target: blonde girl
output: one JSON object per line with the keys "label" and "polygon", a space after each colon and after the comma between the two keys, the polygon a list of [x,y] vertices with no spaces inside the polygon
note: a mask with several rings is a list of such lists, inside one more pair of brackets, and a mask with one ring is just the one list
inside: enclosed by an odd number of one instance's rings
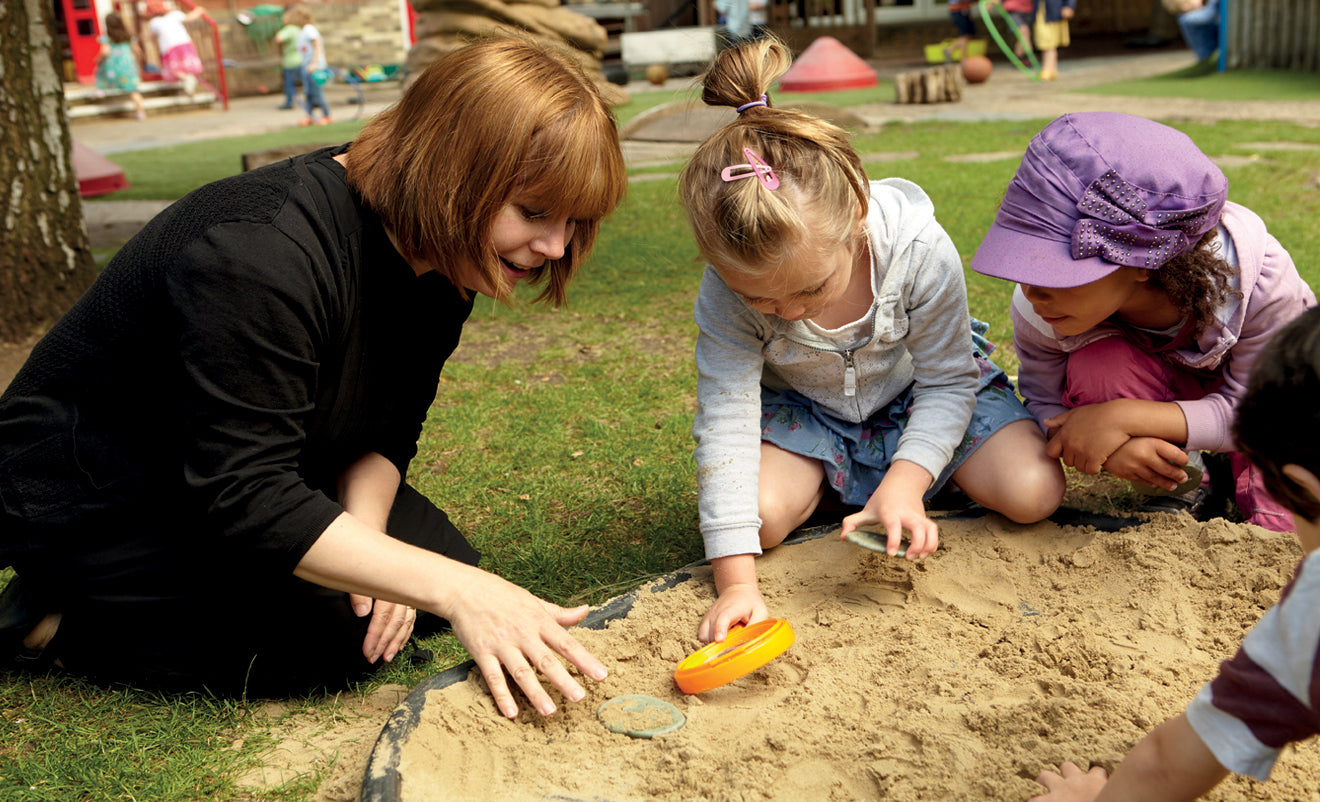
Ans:
{"label": "blonde girl", "polygon": [[888,551],[895,554],[903,531],[910,533],[909,558],[925,557],[938,546],[938,527],[925,513],[924,501],[950,481],[974,501],[1017,522],[1037,522],[1057,509],[1065,486],[1060,466],[1045,456],[1045,440],[1000,370],[983,355],[988,345],[974,335],[958,251],[935,219],[932,202],[918,186],[898,178],[869,183],[844,131],[815,117],[774,107],[766,91],[790,65],[789,52],[781,42],[763,41],[721,52],[705,79],[703,98],[708,105],[733,107],[740,115],[702,144],[681,175],[680,194],[706,267],[696,304],[698,408],[694,424],[701,528],[719,596],[697,633],[703,640],[721,640],[735,622],[753,622],[769,615],[756,583],[754,557],[801,525],[828,494],[863,509],[843,519],[845,533],[861,526],[878,526],[888,534]]}

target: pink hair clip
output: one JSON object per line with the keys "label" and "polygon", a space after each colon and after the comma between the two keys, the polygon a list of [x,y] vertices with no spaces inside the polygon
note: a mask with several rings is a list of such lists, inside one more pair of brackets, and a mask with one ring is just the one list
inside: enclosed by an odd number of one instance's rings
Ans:
{"label": "pink hair clip", "polygon": [[749,148],[744,148],[743,152],[748,161],[746,163],[731,165],[723,169],[721,175],[722,181],[729,182],[754,176],[769,190],[775,190],[781,185],[777,176],[769,165]]}

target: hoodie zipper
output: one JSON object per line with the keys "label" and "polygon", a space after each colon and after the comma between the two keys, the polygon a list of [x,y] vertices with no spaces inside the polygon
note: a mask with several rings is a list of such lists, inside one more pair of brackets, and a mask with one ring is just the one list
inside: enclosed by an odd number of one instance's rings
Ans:
{"label": "hoodie zipper", "polygon": [[846,397],[854,397],[856,394],[856,372],[852,350],[848,350],[843,352],[845,368],[844,377],[844,393]]}

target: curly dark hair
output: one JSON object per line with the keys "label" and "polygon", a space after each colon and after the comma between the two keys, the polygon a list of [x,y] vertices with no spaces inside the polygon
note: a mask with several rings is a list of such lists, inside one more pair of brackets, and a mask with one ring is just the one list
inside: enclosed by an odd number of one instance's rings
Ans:
{"label": "curly dark hair", "polygon": [[1242,294],[1232,288],[1230,281],[1236,270],[1220,257],[1216,231],[1212,229],[1204,235],[1194,248],[1168,261],[1157,270],[1151,272],[1150,286],[1163,290],[1183,316],[1192,320],[1196,337],[1202,334],[1215,318],[1216,310],[1232,297]]}

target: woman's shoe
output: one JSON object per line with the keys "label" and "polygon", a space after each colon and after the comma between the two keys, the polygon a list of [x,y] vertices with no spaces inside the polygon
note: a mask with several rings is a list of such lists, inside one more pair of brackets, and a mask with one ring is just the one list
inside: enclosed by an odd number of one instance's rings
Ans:
{"label": "woman's shoe", "polygon": [[45,648],[58,629],[59,615],[46,613],[31,593],[26,591],[22,578],[14,576],[0,593],[0,666],[12,668],[24,668],[37,669],[45,667],[51,663],[52,657]]}
{"label": "woman's shoe", "polygon": [[1057,70],[1047,69],[1043,69],[1039,75],[1040,81],[1053,81],[1057,79],[1058,75]]}

